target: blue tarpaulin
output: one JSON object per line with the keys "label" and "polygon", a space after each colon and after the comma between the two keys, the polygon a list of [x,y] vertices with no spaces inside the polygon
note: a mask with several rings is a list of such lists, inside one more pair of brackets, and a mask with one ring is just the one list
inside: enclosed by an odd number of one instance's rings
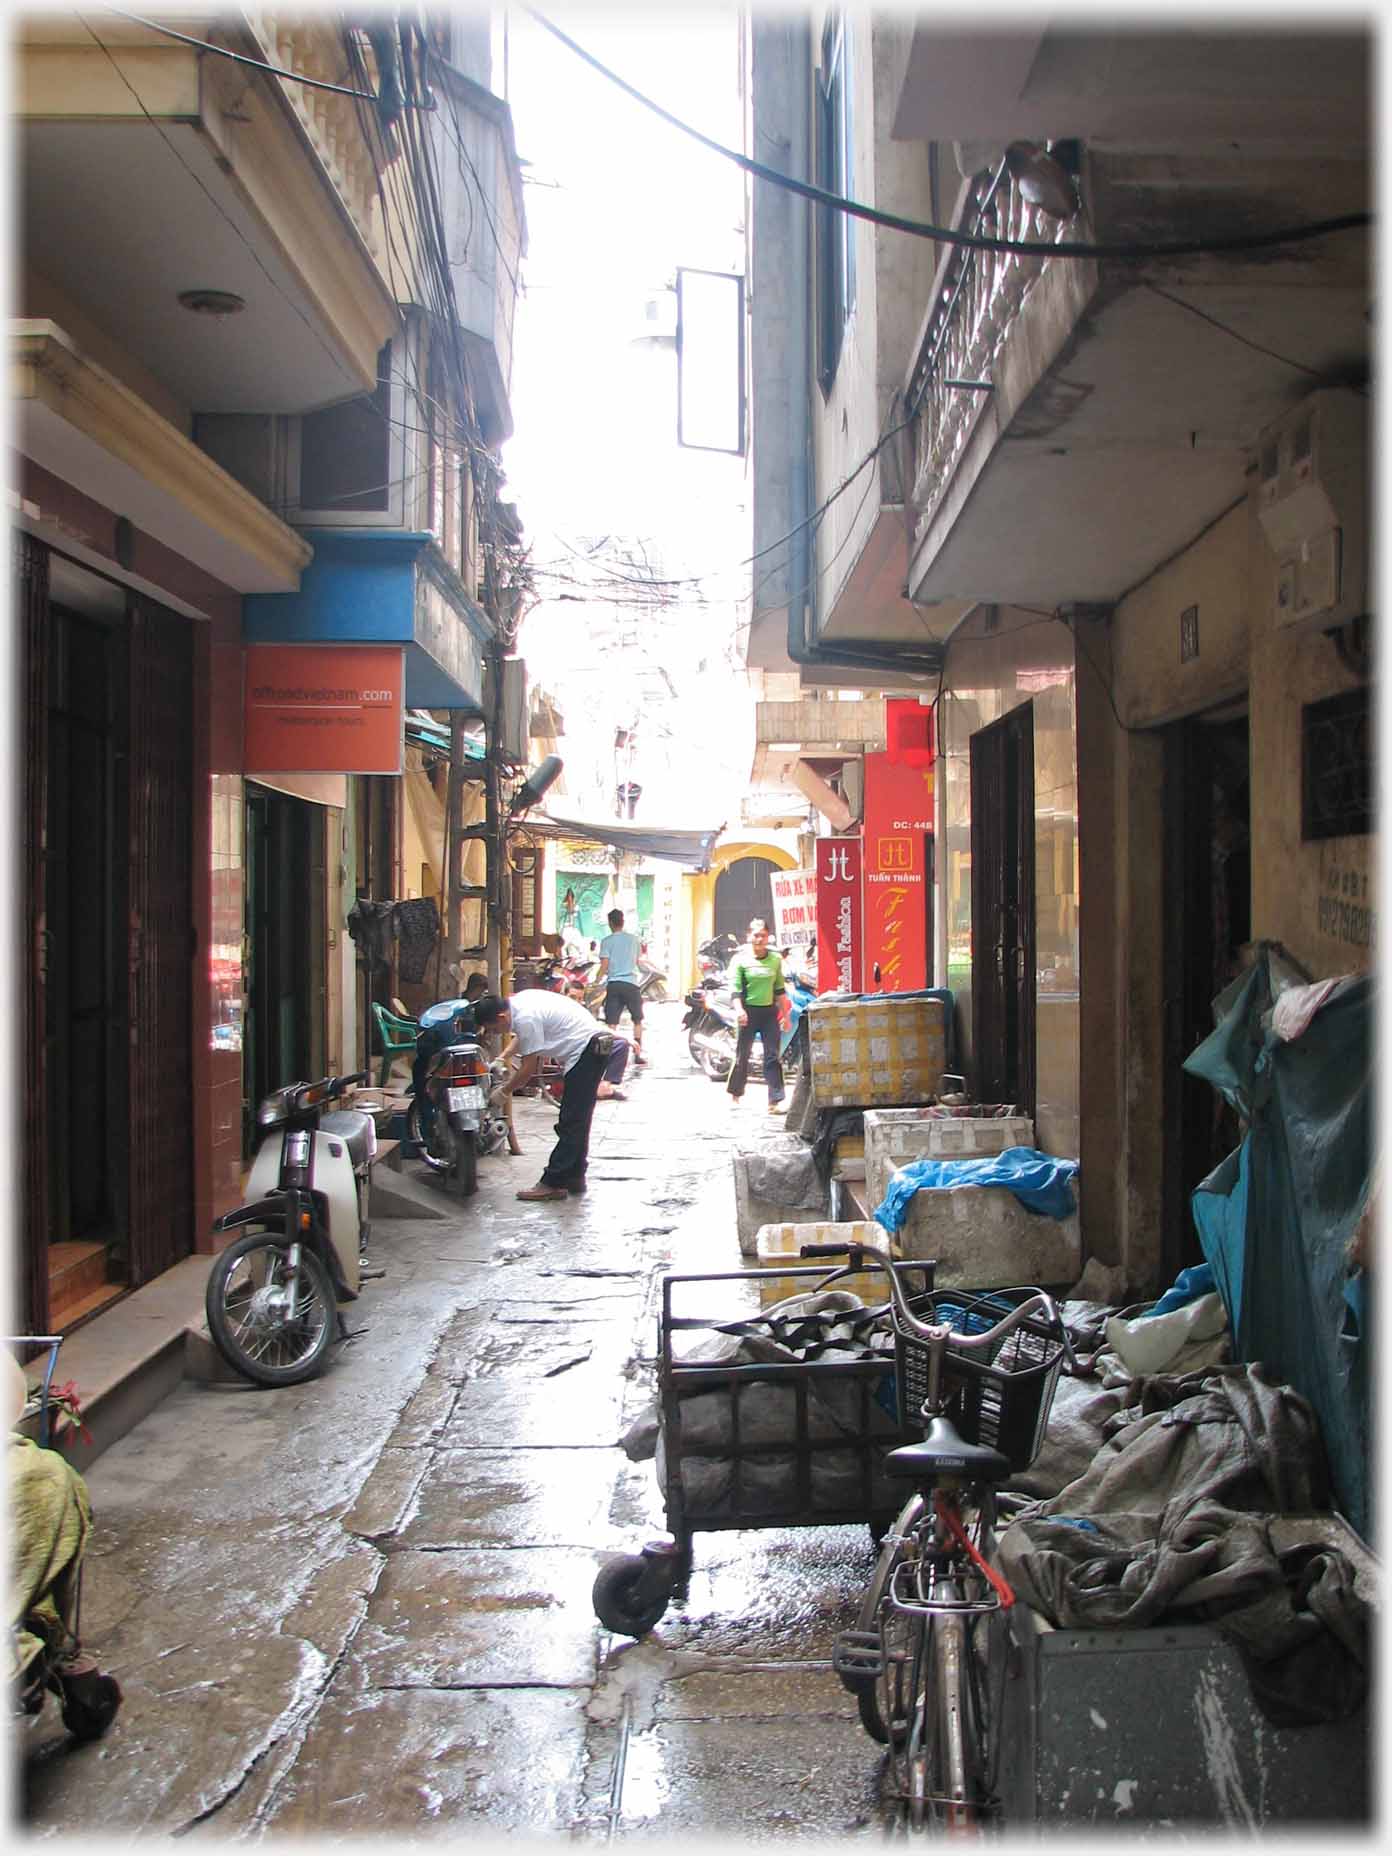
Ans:
{"label": "blue tarpaulin", "polygon": [[1216,1027],[1183,1066],[1213,1084],[1240,1112],[1250,1127],[1240,1147],[1202,1182],[1191,1200],[1200,1241],[1229,1313],[1237,1359],[1261,1363],[1307,1398],[1319,1417],[1339,1506],[1359,1532],[1371,1537],[1368,1380],[1371,1340],[1361,1274],[1350,1274],[1347,1245],[1369,1195],[1373,1133],[1373,982],[1366,974],[1338,980],[1299,1035],[1285,1042],[1271,1026],[1271,1007],[1284,988],[1298,980],[1273,944],[1262,944],[1256,965],[1215,1001]]}
{"label": "blue tarpaulin", "polygon": [[1008,1188],[1033,1213],[1059,1218],[1070,1216],[1076,1208],[1070,1182],[1079,1169],[1077,1161],[1057,1158],[1028,1147],[1012,1147],[998,1154],[955,1160],[917,1160],[893,1172],[882,1204],[875,1209],[874,1218],[889,1232],[897,1231],[904,1223],[911,1200],[918,1190],[946,1190],[964,1186]]}

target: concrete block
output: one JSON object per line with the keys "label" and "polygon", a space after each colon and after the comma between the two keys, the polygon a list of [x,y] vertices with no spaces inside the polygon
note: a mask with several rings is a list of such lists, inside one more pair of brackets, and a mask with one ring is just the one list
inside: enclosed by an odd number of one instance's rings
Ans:
{"label": "concrete block", "polygon": [[1072,1284],[1079,1275],[1082,1258],[1078,1211],[1061,1220],[1028,1211],[1009,1189],[1002,1187],[960,1186],[945,1190],[921,1190],[913,1196],[905,1223],[896,1236],[905,1258],[931,1258],[937,1260],[936,1285],[940,1288],[985,1288],[1025,1285],[1050,1286]]}
{"label": "concrete block", "polygon": [[757,1256],[757,1234],[761,1226],[785,1222],[805,1223],[827,1218],[826,1195],[817,1177],[810,1147],[797,1137],[781,1131],[732,1155],[736,1203],[737,1235],[742,1256]]}

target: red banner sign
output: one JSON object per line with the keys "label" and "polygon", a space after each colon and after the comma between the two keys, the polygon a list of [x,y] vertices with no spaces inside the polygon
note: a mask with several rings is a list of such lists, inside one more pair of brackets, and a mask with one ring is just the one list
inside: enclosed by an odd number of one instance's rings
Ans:
{"label": "red banner sign", "polygon": [[[933,828],[933,766],[919,763],[920,754],[866,754],[865,759],[864,841],[865,845],[864,908],[867,989],[890,991],[917,990],[928,985],[929,959],[927,936],[929,838]],[[918,706],[890,701],[886,712]],[[888,714],[891,731],[898,717]],[[875,962],[879,967],[878,982],[873,977]]]}
{"label": "red banner sign", "polygon": [[277,645],[253,644],[245,646],[245,711],[244,766],[245,773],[400,773],[402,765],[404,660],[400,646]]}
{"label": "red banner sign", "polygon": [[816,913],[818,990],[862,991],[862,844],[860,838],[819,838],[816,843]]}

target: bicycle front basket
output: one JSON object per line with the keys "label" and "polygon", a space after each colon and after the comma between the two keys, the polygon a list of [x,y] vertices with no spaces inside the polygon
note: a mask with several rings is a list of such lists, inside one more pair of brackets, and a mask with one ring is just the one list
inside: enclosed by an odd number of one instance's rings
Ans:
{"label": "bicycle front basket", "polygon": [[[967,1352],[948,1342],[943,1369],[949,1396],[946,1410],[965,1439],[999,1449],[1017,1473],[1030,1465],[1041,1446],[1064,1353],[1062,1341],[1046,1324],[1031,1318],[1020,1324],[989,1351]],[[929,1295],[910,1299],[918,1318],[951,1325],[955,1332],[971,1335],[984,1332],[1031,1295],[1033,1290],[1012,1290],[983,1295]],[[917,1425],[928,1390],[928,1347],[920,1339],[904,1330],[895,1310],[896,1381],[900,1421],[907,1427]]]}

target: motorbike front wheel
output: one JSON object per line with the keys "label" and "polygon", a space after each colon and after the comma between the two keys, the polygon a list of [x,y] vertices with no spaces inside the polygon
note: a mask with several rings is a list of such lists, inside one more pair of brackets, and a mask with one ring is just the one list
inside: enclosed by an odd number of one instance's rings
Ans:
{"label": "motorbike front wheel", "polygon": [[734,1064],[735,1051],[734,1040],[727,1034],[719,1040],[723,1047],[728,1040],[728,1049],[712,1050],[697,1042],[699,1035],[694,1029],[689,1035],[689,1052],[692,1059],[713,1082],[723,1082],[727,1079]]}
{"label": "motorbike front wheel", "polygon": [[300,1243],[297,1267],[292,1271],[289,1264],[290,1240],[282,1230],[256,1230],[231,1243],[216,1259],[207,1286],[205,1305],[210,1333],[222,1354],[236,1370],[259,1385],[278,1387],[302,1382],[319,1372],[338,1326],[334,1292],[326,1267],[306,1244]]}

